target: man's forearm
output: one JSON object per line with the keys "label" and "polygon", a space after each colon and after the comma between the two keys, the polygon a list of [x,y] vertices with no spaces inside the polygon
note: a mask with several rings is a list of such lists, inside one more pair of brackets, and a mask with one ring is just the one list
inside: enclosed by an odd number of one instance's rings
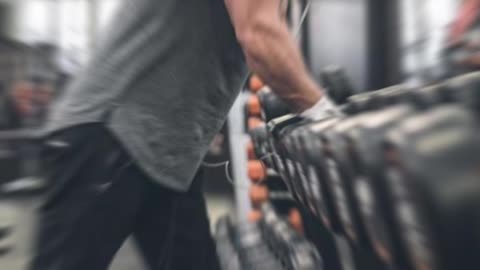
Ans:
{"label": "man's forearm", "polygon": [[322,97],[322,91],[315,81],[311,77],[304,63],[301,53],[292,36],[289,32],[286,24],[271,27],[269,23],[265,25],[259,25],[245,42],[244,49],[248,64],[252,71],[259,75],[266,83],[272,87],[273,91],[289,104],[296,111],[301,112],[313,106]]}
{"label": "man's forearm", "polygon": [[322,95],[322,90],[311,77],[305,65],[300,51],[292,35],[289,31],[285,19],[281,14],[280,0],[226,0],[226,4],[235,27],[237,37],[243,48],[250,69],[261,77],[273,90],[277,94],[289,104],[293,110],[300,112],[309,108],[319,101]]}

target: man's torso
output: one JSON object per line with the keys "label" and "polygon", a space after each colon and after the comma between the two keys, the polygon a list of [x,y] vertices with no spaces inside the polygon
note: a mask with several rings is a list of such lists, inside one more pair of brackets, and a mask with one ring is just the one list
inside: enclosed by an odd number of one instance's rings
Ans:
{"label": "man's torso", "polygon": [[126,3],[113,19],[110,28],[88,67],[70,87],[54,109],[46,129],[52,131],[83,123],[104,121],[123,144],[129,153],[143,170],[160,183],[176,190],[187,190],[213,136],[220,129],[244,79],[246,68],[241,51],[222,0],[134,0]]}

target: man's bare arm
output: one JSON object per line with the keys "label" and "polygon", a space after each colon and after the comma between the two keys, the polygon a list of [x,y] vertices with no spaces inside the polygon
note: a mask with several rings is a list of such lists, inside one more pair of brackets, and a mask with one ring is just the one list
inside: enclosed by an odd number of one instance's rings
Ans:
{"label": "man's bare arm", "polygon": [[281,0],[225,0],[226,5],[236,32],[237,37],[242,47],[250,69],[257,74],[284,100],[297,112],[301,112],[313,106],[321,99],[323,92],[310,75],[306,67],[299,49],[292,34],[290,33],[286,22],[281,14]]}

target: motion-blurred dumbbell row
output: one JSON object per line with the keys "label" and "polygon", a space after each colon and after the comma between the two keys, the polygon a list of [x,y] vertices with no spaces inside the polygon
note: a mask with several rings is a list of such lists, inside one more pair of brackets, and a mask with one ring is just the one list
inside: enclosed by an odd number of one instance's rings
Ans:
{"label": "motion-blurred dumbbell row", "polygon": [[[323,269],[323,262],[317,250],[307,239],[304,235],[303,220],[297,204],[286,187],[285,183],[274,170],[268,169],[262,161],[262,155],[252,142],[248,145],[248,175],[250,179],[249,193],[252,209],[247,218],[248,222],[234,222],[229,218],[225,217],[217,223],[216,233],[217,249],[223,270],[245,269],[250,270],[304,270]],[[246,107],[246,112],[251,116],[246,123],[250,131],[260,126],[266,127],[262,112],[261,104],[266,100],[259,101],[259,96],[252,94]],[[262,89],[261,98],[266,98],[270,104],[275,104],[275,109],[281,109],[275,114],[282,115],[288,113],[283,103],[270,93],[257,76],[253,76],[250,80],[250,88],[255,93]],[[266,132],[262,136],[267,136],[266,129],[261,129]]]}
{"label": "motion-blurred dumbbell row", "polygon": [[225,217],[218,222],[216,228],[216,241],[219,258],[223,270],[316,270],[323,269],[323,262],[315,247],[300,233],[290,225],[288,219],[276,211],[275,207],[268,203],[264,203],[261,208],[261,214],[256,222],[244,223],[236,225],[229,218]]}
{"label": "motion-blurred dumbbell row", "polygon": [[322,78],[330,96],[340,104],[345,116],[332,118],[314,122],[289,113],[288,109],[269,89],[253,78],[250,88],[256,93],[248,103],[249,124],[251,138],[249,172],[250,178],[256,183],[251,189],[252,204],[260,208],[279,192],[269,187],[283,182],[294,199],[315,215],[332,234],[344,236],[352,247],[371,250],[387,269],[443,270],[458,269],[480,269],[477,256],[480,246],[480,73],[473,73],[452,79],[436,85],[417,89],[399,85],[375,91],[355,94],[341,69],[327,71]]}

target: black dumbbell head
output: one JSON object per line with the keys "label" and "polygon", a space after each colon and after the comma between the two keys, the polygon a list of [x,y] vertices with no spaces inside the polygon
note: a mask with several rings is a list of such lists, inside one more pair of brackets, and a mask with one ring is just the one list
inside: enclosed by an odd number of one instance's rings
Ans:
{"label": "black dumbbell head", "polygon": [[355,127],[346,131],[351,142],[355,152],[359,158],[358,162],[360,162],[365,170],[369,171],[374,170],[380,170],[382,165],[381,146],[385,134],[395,125],[406,118],[413,115],[415,111],[410,105],[399,105],[391,108],[361,115]]}
{"label": "black dumbbell head", "polygon": [[332,133],[336,133],[338,136],[330,136],[329,149],[329,156],[328,161],[330,173],[326,180],[331,183],[327,186],[333,195],[334,202],[336,206],[342,226],[342,230],[349,240],[358,246],[362,246],[362,248],[369,248],[365,230],[362,225],[360,217],[360,211],[354,196],[353,182],[354,174],[353,162],[350,156],[349,141],[348,134],[358,125],[364,121],[365,114],[361,114],[343,121],[342,121],[332,129]]}
{"label": "black dumbbell head", "polygon": [[333,212],[331,198],[326,188],[326,170],[324,161],[326,156],[325,145],[319,135],[325,131],[335,126],[340,120],[338,119],[331,119],[310,125],[306,131],[300,139],[303,146],[306,163],[306,173],[310,183],[311,194],[311,198],[309,198],[309,205],[312,205],[314,209],[314,214],[320,217],[325,227],[331,230],[335,224],[334,218],[332,218]]}
{"label": "black dumbbell head", "polygon": [[346,113],[351,115],[377,109],[378,108],[376,102],[375,98],[375,94],[371,92],[365,92],[363,93],[357,94],[352,96],[347,99],[347,103],[345,105],[343,109]]}
{"label": "black dumbbell head", "polygon": [[411,89],[405,85],[401,84],[402,85],[396,85],[392,86],[372,92],[373,96],[374,102],[377,108],[382,109],[380,108],[385,108],[388,106],[392,106],[400,104],[406,102],[409,98],[411,91]]}
{"label": "black dumbbell head", "polygon": [[376,253],[381,259],[389,264],[403,264],[405,260],[400,248],[395,245],[396,230],[391,224],[392,217],[389,212],[389,206],[386,200],[385,195],[386,184],[383,177],[383,170],[382,147],[385,134],[397,124],[407,117],[413,115],[414,111],[409,105],[399,105],[388,109],[370,113],[364,115],[362,121],[353,129],[349,130],[347,135],[349,139],[349,153],[353,163],[354,176],[352,182],[354,193],[354,199],[360,211],[361,220],[368,236],[369,242]]}
{"label": "black dumbbell head", "polygon": [[305,239],[301,241],[297,241],[294,245],[291,246],[290,251],[289,261],[291,262],[293,269],[314,270],[324,270],[324,265],[323,260],[317,249],[310,243]]}
{"label": "black dumbbell head", "polygon": [[250,136],[252,140],[254,147],[255,156],[260,159],[266,163],[268,167],[273,167],[272,154],[272,149],[270,149],[269,139],[269,135],[268,133],[266,123],[259,126],[249,131]]}
{"label": "black dumbbell head", "polygon": [[282,100],[267,87],[266,87],[257,93],[259,98],[262,109],[262,118],[267,122],[276,118],[292,113],[290,109],[283,100]]}
{"label": "black dumbbell head", "polygon": [[478,208],[480,204],[480,173],[479,169],[480,159],[480,143],[479,130],[475,117],[469,111],[458,106],[442,106],[425,114],[409,119],[397,128],[391,131],[385,146],[385,154],[388,161],[388,172],[387,176],[389,191],[394,207],[395,220],[401,230],[399,235],[414,269],[472,269],[476,267],[477,251],[480,247],[480,237],[478,223]]}
{"label": "black dumbbell head", "polygon": [[321,80],[324,86],[327,90],[328,94],[336,103],[341,104],[345,103],[348,98],[349,97],[355,94],[355,91],[350,80],[347,75],[345,70],[343,68],[336,66],[331,66],[324,69],[321,74]]}
{"label": "black dumbbell head", "polygon": [[361,120],[359,116],[340,121],[337,125],[322,134],[323,136],[327,151],[326,152],[325,161],[327,172],[325,180],[327,192],[330,192],[333,202],[334,209],[333,211],[337,213],[340,224],[340,230],[337,232],[345,234],[350,238],[356,238],[355,228],[351,206],[347,193],[347,186],[349,183],[350,179],[346,179],[348,167],[345,166],[348,152],[347,153],[346,142],[344,138],[344,132],[358,123],[357,120]]}
{"label": "black dumbbell head", "polygon": [[[272,154],[273,167],[280,175],[284,180],[288,180],[286,169],[282,158],[282,154],[281,143],[282,135],[289,126],[298,123],[304,119],[295,115],[291,114],[292,115],[286,115],[272,120],[267,123],[267,129],[269,133],[269,143]],[[286,183],[290,190],[291,186],[290,183]]]}
{"label": "black dumbbell head", "polygon": [[470,108],[475,110],[477,113],[480,112],[480,72],[474,72],[462,76],[456,77],[446,82],[443,94],[445,98],[451,101],[460,103]]}

